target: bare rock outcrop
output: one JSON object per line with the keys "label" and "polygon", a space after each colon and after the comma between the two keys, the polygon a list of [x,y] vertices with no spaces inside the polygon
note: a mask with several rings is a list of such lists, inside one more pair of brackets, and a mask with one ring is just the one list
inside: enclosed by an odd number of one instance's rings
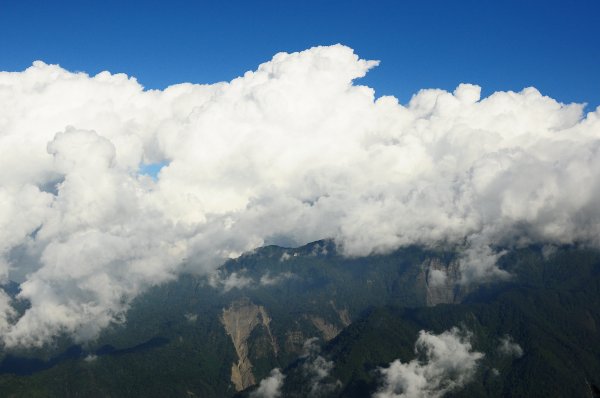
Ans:
{"label": "bare rock outcrop", "polygon": [[426,295],[426,302],[428,306],[433,306],[444,303],[452,304],[460,302],[466,293],[465,289],[460,283],[461,275],[458,261],[453,261],[448,264],[443,263],[439,258],[429,258],[421,265],[425,283]]}
{"label": "bare rock outcrop", "polygon": [[264,327],[270,339],[273,350],[276,356],[278,352],[278,347],[269,327],[271,320],[264,307],[255,305],[247,299],[243,299],[232,302],[229,308],[223,310],[221,321],[235,348],[238,358],[238,362],[232,364],[231,375],[231,380],[238,392],[248,387],[257,384],[252,369],[252,364],[249,358],[249,352],[248,339],[255,328],[260,326]]}
{"label": "bare rock outcrop", "polygon": [[325,341],[329,341],[336,337],[339,334],[340,330],[337,326],[327,322],[323,318],[314,315],[308,317],[312,323],[321,333]]}
{"label": "bare rock outcrop", "polygon": [[347,308],[339,309],[336,306],[334,301],[329,301],[332,306],[334,310],[338,315],[343,326],[343,327],[347,327],[351,324],[351,320],[348,309]]}

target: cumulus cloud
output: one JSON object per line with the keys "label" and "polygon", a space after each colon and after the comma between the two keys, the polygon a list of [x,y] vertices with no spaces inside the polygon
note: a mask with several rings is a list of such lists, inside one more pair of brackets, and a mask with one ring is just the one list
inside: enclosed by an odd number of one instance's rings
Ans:
{"label": "cumulus cloud", "polygon": [[462,387],[471,380],[474,375],[478,362],[484,355],[478,352],[472,351],[469,334],[454,328],[448,331],[435,335],[422,330],[415,345],[415,352],[420,357],[404,364],[399,360],[393,361],[388,368],[380,369],[383,379],[383,385],[372,397],[377,398],[435,398]]}
{"label": "cumulus cloud", "polygon": [[281,389],[284,383],[285,375],[278,368],[274,368],[271,372],[269,376],[261,381],[257,390],[253,391],[250,396],[253,398],[277,398],[281,396]]}
{"label": "cumulus cloud", "polygon": [[520,358],[523,354],[523,349],[518,343],[514,342],[512,336],[506,335],[500,339],[500,343],[498,347],[498,352],[502,355],[511,357]]}
{"label": "cumulus cloud", "polygon": [[[600,195],[600,110],[583,115],[583,104],[562,104],[530,87],[520,92],[498,92],[481,100],[479,87],[463,83],[452,92],[434,89],[420,90],[406,106],[389,96],[376,98],[373,89],[353,83],[378,63],[358,58],[349,47],[338,45],[282,54],[231,81],[209,85],[178,84],[163,90],[145,90],[133,77],[105,72],[90,76],[38,61],[23,72],[0,72],[0,282],[16,277],[23,284],[19,298],[32,304],[20,319],[8,318],[2,338],[4,345],[42,345],[63,332],[81,340],[93,338],[109,323],[122,322],[131,300],[150,286],[174,279],[180,272],[210,273],[225,260],[265,244],[282,241],[300,244],[331,237],[343,254],[354,256],[385,252],[409,244],[433,245],[441,241],[463,247],[461,266],[463,283],[507,277],[496,265],[497,247],[511,247],[536,242],[552,245],[573,243],[600,244],[600,207],[595,199]],[[140,172],[141,164],[165,164],[155,179]]]}

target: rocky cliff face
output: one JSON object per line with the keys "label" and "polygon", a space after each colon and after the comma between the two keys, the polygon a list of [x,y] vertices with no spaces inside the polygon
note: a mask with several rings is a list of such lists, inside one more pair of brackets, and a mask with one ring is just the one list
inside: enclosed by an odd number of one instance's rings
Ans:
{"label": "rocky cliff face", "polygon": [[332,324],[328,322],[322,318],[317,316],[309,316],[308,318],[312,323],[321,333],[325,341],[329,341],[336,337],[339,334],[340,330],[337,326]]}
{"label": "rocky cliff face", "polygon": [[460,302],[466,293],[465,288],[460,285],[460,280],[461,276],[458,261],[453,261],[448,264],[443,263],[439,258],[429,258],[423,262],[421,266],[426,290],[426,302],[428,306],[433,306],[445,303],[454,304]]}
{"label": "rocky cliff face", "polygon": [[346,308],[338,309],[334,301],[330,299],[329,303],[339,318],[339,322],[335,322],[333,323],[329,322],[322,317],[315,315],[306,316],[315,328],[319,330],[323,338],[326,342],[331,340],[337,336],[341,331],[344,328],[350,325],[351,321],[349,313]]}
{"label": "rocky cliff face", "polygon": [[264,307],[255,305],[247,299],[243,299],[232,302],[229,308],[223,309],[221,320],[226,332],[230,337],[235,348],[238,358],[238,362],[232,364],[231,373],[231,380],[238,392],[248,387],[257,384],[252,370],[252,364],[248,356],[249,352],[248,339],[255,328],[259,327],[263,327],[269,337],[273,352],[276,356],[278,352],[278,347],[269,327],[271,320]]}
{"label": "rocky cliff face", "polygon": [[335,302],[331,299],[330,303],[335,312],[337,313],[344,328],[351,324],[351,320],[349,312],[347,308],[339,309],[336,306]]}

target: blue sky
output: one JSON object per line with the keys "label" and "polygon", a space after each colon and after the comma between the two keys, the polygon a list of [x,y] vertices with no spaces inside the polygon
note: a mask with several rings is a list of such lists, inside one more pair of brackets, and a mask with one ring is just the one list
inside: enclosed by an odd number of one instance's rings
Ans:
{"label": "blue sky", "polygon": [[147,88],[158,88],[184,81],[206,83],[231,79],[269,59],[277,52],[302,50],[315,45],[342,43],[352,47],[362,57],[383,62],[362,81],[376,89],[377,95],[392,94],[405,103],[420,88],[440,88],[451,90],[461,81],[483,85],[483,95],[499,90],[518,90],[527,86],[535,86],[543,93],[564,102],[586,102],[594,108],[600,104],[600,2],[593,0],[559,1],[297,1],[232,1],[198,2],[174,0],[168,1],[121,2],[111,1],[3,1],[0,6],[0,70],[23,70],[35,59],[94,74],[103,69],[133,75]]}

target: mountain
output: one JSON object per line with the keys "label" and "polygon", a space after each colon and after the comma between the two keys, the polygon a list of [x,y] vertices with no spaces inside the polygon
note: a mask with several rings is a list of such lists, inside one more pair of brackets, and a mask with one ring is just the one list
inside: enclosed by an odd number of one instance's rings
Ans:
{"label": "mountain", "polygon": [[[414,308],[384,307],[373,309],[342,332],[337,338],[326,345],[321,355],[336,364],[331,376],[340,381],[345,388],[332,396],[353,397],[367,396],[377,388],[379,378],[376,370],[386,366],[398,357],[405,363],[414,357],[413,347],[419,331],[424,329],[439,333],[458,325],[472,333],[473,349],[485,354],[474,380],[452,396],[458,397],[491,396],[558,396],[565,397],[590,396],[590,391],[600,384],[600,280],[597,266],[586,268],[584,259],[579,263],[573,262],[568,276],[563,274],[567,270],[556,263],[544,270],[545,283],[527,285],[511,284],[502,288],[488,290],[467,298],[461,305],[440,305],[429,308]],[[511,357],[497,352],[502,336],[509,336],[521,346],[523,356]],[[290,377],[285,385],[290,397],[295,386]],[[563,287],[556,278],[561,274],[565,277]],[[568,277],[581,271],[586,276]],[[293,367],[286,372],[293,375]]]}
{"label": "mountain", "polygon": [[[322,396],[367,397],[380,387],[381,377],[379,370],[398,358],[405,363],[415,358],[414,347],[421,329],[439,334],[456,326],[470,332],[472,349],[483,354],[473,379],[461,389],[449,393],[460,396],[588,396],[600,382],[600,252],[567,246],[551,252],[539,245],[511,251],[499,259],[499,265],[514,276],[506,281],[473,286],[459,285],[458,252],[447,248],[430,249],[413,246],[388,254],[351,259],[338,254],[332,241],[318,241],[296,249],[268,246],[229,261],[210,277],[185,275],[173,282],[155,287],[134,301],[124,323],[110,327],[95,341],[75,346],[65,335],[51,348],[5,351],[0,358],[0,393],[10,397],[84,396],[95,397],[156,397],[173,396],[206,397],[247,396],[277,367],[284,373],[283,396],[305,396],[314,379],[307,366],[317,364],[324,369],[319,392]],[[507,335],[523,350],[520,357],[500,355],[498,346]],[[442,273],[443,284],[436,279]]]}

